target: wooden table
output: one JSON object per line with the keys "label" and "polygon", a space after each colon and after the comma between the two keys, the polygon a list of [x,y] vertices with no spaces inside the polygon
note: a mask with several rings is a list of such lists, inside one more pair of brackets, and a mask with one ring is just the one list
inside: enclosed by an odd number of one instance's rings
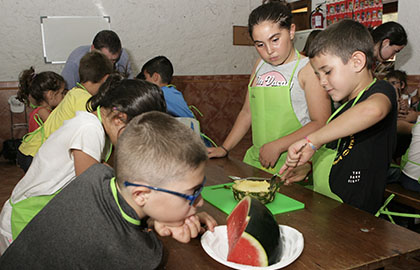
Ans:
{"label": "wooden table", "polygon": [[[305,204],[305,209],[274,216],[279,224],[291,226],[301,232],[304,237],[304,250],[298,259],[284,269],[306,269],[310,270],[321,269],[376,269],[390,264],[402,257],[416,256],[420,254],[420,235],[414,232],[362,211],[345,204],[340,203],[303,187],[298,184],[290,186],[282,186],[280,192]],[[193,239],[189,244],[181,244],[168,237],[162,239],[165,247],[165,269],[230,269],[208,256],[201,246],[199,239]],[[269,174],[249,166],[240,161],[228,158],[210,160],[206,168],[207,185],[212,185],[231,182],[227,175],[244,176],[257,176],[270,177]],[[205,201],[202,211],[206,211],[214,217],[220,225],[225,225],[227,215]]]}

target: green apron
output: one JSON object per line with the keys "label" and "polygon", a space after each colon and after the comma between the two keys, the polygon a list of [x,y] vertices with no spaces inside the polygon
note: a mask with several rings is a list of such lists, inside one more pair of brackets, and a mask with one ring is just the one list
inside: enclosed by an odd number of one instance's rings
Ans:
{"label": "green apron", "polygon": [[9,200],[12,207],[11,222],[12,236],[13,241],[31,220],[37,215],[39,211],[43,209],[48,202],[57,194],[58,194],[60,190],[55,193],[51,195],[38,196],[25,199],[17,203],[13,204],[11,200]]}
{"label": "green apron", "polygon": [[[268,169],[263,167],[259,161],[259,152],[261,147],[265,144],[281,138],[294,132],[302,127],[293,110],[290,94],[290,86],[299,63],[300,59],[300,54],[296,51],[298,57],[292,73],[287,85],[283,86],[265,87],[257,86],[251,87],[256,75],[251,79],[248,87],[251,113],[252,117],[252,133],[253,145],[247,151],[243,161],[248,164],[271,173],[278,172],[285,161],[287,156],[287,151],[281,154],[274,168]],[[265,64],[264,62],[260,68]]]}
{"label": "green apron", "polygon": [[[313,166],[313,189],[317,192],[336,200],[342,202],[341,198],[332,192],[329,184],[330,178],[330,172],[337,154],[341,140],[339,138],[336,149],[332,149],[328,148],[324,145],[318,150],[316,152],[312,158]],[[351,107],[355,105],[366,90],[370,88],[376,81],[375,78],[367,87],[360,92],[354,101]],[[330,117],[327,122],[327,124],[338,114],[349,101],[340,106]]]}

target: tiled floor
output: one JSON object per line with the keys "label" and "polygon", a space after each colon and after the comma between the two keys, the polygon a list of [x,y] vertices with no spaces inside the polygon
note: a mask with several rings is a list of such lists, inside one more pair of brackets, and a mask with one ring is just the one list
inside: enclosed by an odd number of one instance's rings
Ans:
{"label": "tiled floor", "polygon": [[[0,159],[0,209],[4,203],[9,197],[14,187],[23,175],[23,171],[15,165],[8,162],[1,158]],[[395,262],[394,264],[385,268],[384,270],[420,270],[420,256],[415,258],[405,259]]]}

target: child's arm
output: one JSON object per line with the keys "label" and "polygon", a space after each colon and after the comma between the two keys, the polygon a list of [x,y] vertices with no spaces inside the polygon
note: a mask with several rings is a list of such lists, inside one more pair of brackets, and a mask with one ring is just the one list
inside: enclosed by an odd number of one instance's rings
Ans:
{"label": "child's arm", "polygon": [[[392,105],[389,99],[386,95],[379,93],[375,93],[364,101],[347,110],[327,125],[311,134],[307,137],[316,148],[320,147],[324,144],[335,140],[355,134],[372,126],[382,120],[390,112]],[[309,143],[300,153],[299,151],[302,145],[308,142],[306,139],[301,139],[289,147],[287,160],[285,165],[281,168],[280,173],[284,172],[289,166],[289,169],[306,163],[312,156],[316,152],[310,147]]]}
{"label": "child's arm", "polygon": [[[218,157],[223,157],[227,155],[226,150],[230,151],[232,149],[238,144],[248,131],[251,126],[251,116],[249,96],[249,91],[247,91],[243,105],[241,110],[238,115],[232,128],[222,145],[225,149],[224,149],[221,147],[212,147],[208,148],[208,152],[209,158]],[[255,64],[250,78],[253,79],[258,65],[261,60],[262,59],[258,59]]]}
{"label": "child's arm", "polygon": [[52,112],[46,108],[42,108],[38,110],[38,114],[42,121],[45,123],[45,122],[50,114]]}
{"label": "child's arm", "polygon": [[74,162],[75,172],[76,176],[78,176],[91,166],[98,163],[98,161],[89,155],[80,150],[72,149],[71,151],[73,156]]}
{"label": "child's arm", "polygon": [[321,86],[318,79],[309,63],[301,69],[298,75],[300,85],[301,85],[305,92],[305,96],[308,107],[309,115],[311,119],[311,122],[294,132],[288,135],[268,143],[261,147],[260,152],[260,163],[267,168],[275,166],[280,155],[287,150],[290,145],[305,136],[317,130],[325,125],[331,113],[331,102],[329,97],[325,90]]}
{"label": "child's arm", "polygon": [[418,116],[418,112],[414,110],[410,109],[406,114],[398,114],[398,119],[403,120],[409,122],[414,122],[416,121]]}
{"label": "child's arm", "polygon": [[182,225],[173,226],[155,220],[153,223],[155,231],[161,236],[171,236],[178,241],[183,243],[187,243],[193,238],[197,237],[199,233],[202,233],[206,230],[200,225],[203,224],[211,231],[214,231],[214,227],[218,225],[215,219],[205,212],[201,212],[194,215],[186,218]]}

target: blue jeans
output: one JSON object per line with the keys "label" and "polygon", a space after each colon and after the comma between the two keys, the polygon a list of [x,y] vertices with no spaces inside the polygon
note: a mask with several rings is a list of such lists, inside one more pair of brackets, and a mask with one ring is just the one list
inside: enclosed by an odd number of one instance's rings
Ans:
{"label": "blue jeans", "polygon": [[409,177],[402,172],[400,177],[399,180],[399,181],[401,184],[405,189],[417,192],[420,192],[420,184],[417,179],[412,179],[414,178]]}
{"label": "blue jeans", "polygon": [[413,191],[420,192],[420,184],[417,179],[414,179],[406,175],[397,167],[390,167],[388,170],[387,180],[387,184],[394,183],[398,183],[402,185],[405,189]]}
{"label": "blue jeans", "polygon": [[17,153],[17,163],[20,168],[24,170],[25,174],[26,173],[30,166],[32,162],[33,158],[32,156],[27,156],[22,153],[18,150]]}

